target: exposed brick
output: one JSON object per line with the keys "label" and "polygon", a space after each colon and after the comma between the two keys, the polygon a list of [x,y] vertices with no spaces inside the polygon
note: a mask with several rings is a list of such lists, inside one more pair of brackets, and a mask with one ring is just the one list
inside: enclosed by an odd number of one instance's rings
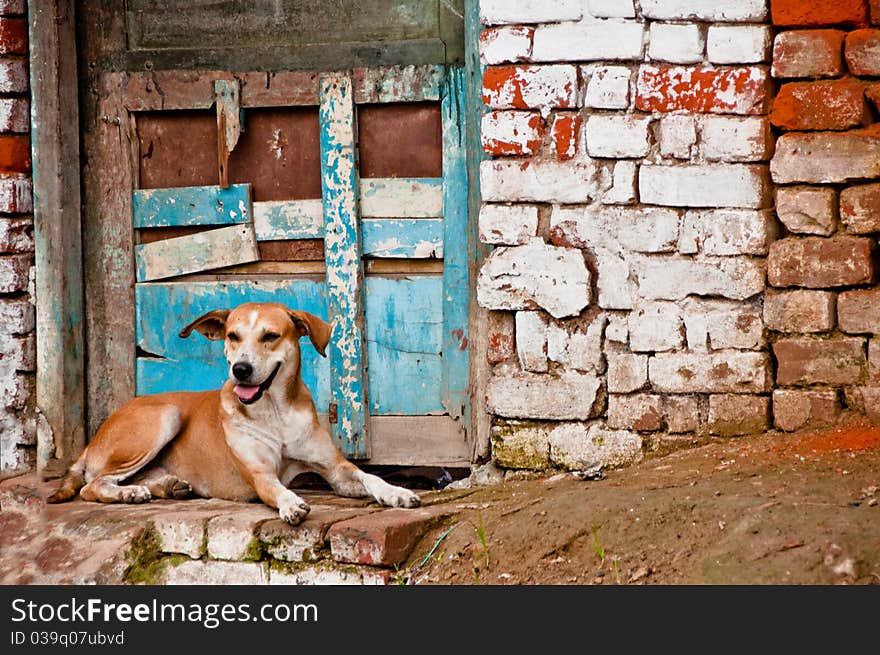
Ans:
{"label": "exposed brick", "polygon": [[638,72],[636,107],[642,111],[659,112],[687,111],[697,113],[748,114],[759,114],[764,113],[768,97],[767,71],[759,67],[711,68],[643,65]]}
{"label": "exposed brick", "polygon": [[589,12],[592,16],[602,18],[630,18],[635,17],[635,10],[633,0],[589,0],[588,5]]}
{"label": "exposed brick", "polygon": [[207,521],[217,515],[220,511],[185,511],[181,510],[164,512],[156,515],[153,520],[153,526],[157,534],[162,552],[184,554],[194,559],[200,559],[204,553]]}
{"label": "exposed brick", "polygon": [[786,130],[843,130],[864,125],[870,122],[870,113],[862,82],[849,78],[835,80],[824,80],[809,82],[792,82],[783,85],[777,94],[770,117],[771,122],[776,126]]}
{"label": "exposed brick", "polygon": [[666,428],[669,433],[677,434],[695,432],[700,429],[701,417],[701,410],[698,398],[693,396],[686,396],[670,395],[664,397],[664,414],[666,421]]}
{"label": "exposed brick", "polygon": [[768,120],[763,117],[748,117],[744,118],[723,116],[707,116],[702,119],[701,142],[700,149],[704,157],[711,161],[738,162],[752,162],[768,160],[771,156],[774,141]]}
{"label": "exposed brick", "polygon": [[640,158],[645,156],[649,149],[649,128],[652,118],[629,115],[603,114],[595,114],[588,119],[586,127],[586,145],[588,153],[593,157],[618,158]]}
{"label": "exposed brick", "polygon": [[28,65],[26,59],[19,59],[8,57],[0,58],[0,93],[23,93],[27,92],[29,88]]}
{"label": "exposed brick", "polygon": [[582,0],[549,0],[538,2],[531,0],[480,0],[479,4],[480,20],[484,25],[515,23],[536,23],[566,21],[580,19],[582,15]]}
{"label": "exposed brick", "polygon": [[489,379],[486,398],[488,411],[499,416],[524,419],[530,418],[556,420],[582,420],[595,416],[598,410],[595,403],[601,384],[599,378],[594,375],[566,372],[559,376],[499,370]]}
{"label": "exposed brick", "polygon": [[487,360],[490,365],[498,364],[512,357],[515,351],[515,328],[513,315],[507,312],[491,311],[488,314],[488,335]]}
{"label": "exposed brick", "polygon": [[557,113],[554,117],[551,130],[553,144],[556,152],[557,158],[561,160],[567,160],[572,158],[577,154],[579,147],[580,134],[582,125],[582,118],[579,114],[571,113]]}
{"label": "exposed brick", "polygon": [[34,329],[35,323],[35,309],[33,304],[26,299],[16,298],[0,298],[0,333],[24,334]]}
{"label": "exposed brick", "polygon": [[862,76],[880,76],[880,29],[862,29],[847,33],[845,48],[845,56],[848,67],[852,74]]}
{"label": "exposed brick", "polygon": [[865,94],[869,101],[874,106],[875,110],[880,111],[880,84],[876,83],[869,83],[866,87]]}
{"label": "exposed brick", "polygon": [[866,234],[880,231],[880,184],[875,183],[850,187],[843,190],[840,195],[840,217],[847,231],[856,234]]}
{"label": "exposed brick", "polygon": [[551,217],[551,231],[553,242],[557,244],[592,249],[601,244],[614,245],[636,252],[654,253],[675,251],[679,232],[679,216],[676,211],[663,208],[651,208],[601,207],[593,205],[586,207],[555,207]]}
{"label": "exposed brick", "polygon": [[14,173],[0,173],[0,213],[30,213],[33,209],[32,183],[30,177]]}
{"label": "exposed brick", "polygon": [[25,253],[34,251],[33,222],[31,218],[0,218],[0,253]]}
{"label": "exposed brick", "polygon": [[811,234],[825,236],[831,235],[836,229],[836,215],[837,199],[835,189],[805,186],[779,187],[776,191],[776,212],[778,217],[788,230],[794,233]]}
{"label": "exposed brick", "polygon": [[641,23],[631,21],[605,20],[596,22],[564,23],[553,25],[542,25],[536,28],[533,40],[532,59],[539,62],[550,61],[589,61],[593,60],[612,61],[642,60],[644,27]]}
{"label": "exposed brick", "polygon": [[257,529],[262,522],[277,518],[277,512],[266,506],[249,507],[237,513],[217,516],[209,520],[207,524],[207,553],[212,559],[231,560],[237,560],[246,559],[250,547],[255,538]]}
{"label": "exposed brick", "polygon": [[843,236],[828,238],[812,237],[780,239],[771,245],[768,257],[768,279],[771,285],[776,287],[797,286],[813,288],[825,288],[873,282],[873,268],[871,259],[872,241],[866,238]]}
{"label": "exposed brick", "polygon": [[27,0],[0,0],[0,15],[18,15],[25,14],[27,10]]}
{"label": "exposed brick", "polygon": [[609,428],[642,431],[658,431],[664,427],[662,396],[647,394],[637,394],[623,395],[611,394],[608,399],[607,422]]}
{"label": "exposed brick", "polygon": [[642,439],[636,434],[629,431],[608,429],[599,422],[588,425],[581,423],[563,423],[552,430],[549,436],[550,454],[551,463],[572,470],[581,470],[593,467],[598,464],[610,468],[621,466],[642,459]]}
{"label": "exposed brick", "polygon": [[880,334],[880,289],[851,290],[840,293],[838,297],[837,308],[838,324],[841,331],[854,334],[863,333],[869,333]]}
{"label": "exposed brick", "polygon": [[765,286],[765,273],[762,264],[755,259],[726,257],[701,259],[659,257],[655,256],[638,261],[639,294],[646,299],[681,300],[690,295],[717,296],[738,300],[749,298],[763,291]]}
{"label": "exposed brick", "polygon": [[10,370],[18,372],[33,372],[35,369],[35,338],[33,333],[25,336],[21,336],[3,337],[3,351],[0,357],[3,366]]}
{"label": "exposed brick", "polygon": [[481,138],[484,151],[492,156],[515,155],[532,155],[541,147],[544,133],[544,123],[539,113],[520,111],[494,111],[483,115],[481,122]]}
{"label": "exposed brick", "polygon": [[712,353],[660,353],[651,357],[649,361],[649,377],[655,391],[663,393],[760,393],[768,391],[772,383],[770,360],[765,352],[717,351]]}
{"label": "exposed brick", "polygon": [[520,311],[515,314],[516,337],[516,349],[521,368],[526,371],[537,372],[547,372],[548,368],[547,345],[547,334],[548,324],[546,316],[540,312],[532,311]]}
{"label": "exposed brick", "polygon": [[549,65],[545,66],[500,66],[490,67],[484,72],[482,97],[484,104],[494,109],[512,109],[576,108],[578,91],[577,68],[572,65]]}
{"label": "exposed brick", "polygon": [[298,562],[314,560],[324,546],[326,533],[334,523],[371,512],[371,508],[345,508],[317,505],[313,505],[311,511],[302,523],[293,526],[281,519],[274,519],[262,523],[257,530],[259,540],[267,554],[277,560],[288,562]]}
{"label": "exposed brick", "polygon": [[826,29],[824,30],[796,30],[783,32],[777,35],[774,42],[773,53],[772,76],[780,78],[805,78],[834,77],[844,73],[843,50],[846,33],[840,30]]}
{"label": "exposed brick", "polygon": [[16,18],[0,17],[0,54],[7,54],[24,55],[28,54],[28,27],[26,18]]}
{"label": "exposed brick", "polygon": [[635,352],[658,352],[678,349],[683,345],[684,339],[682,318],[680,309],[675,303],[665,302],[644,303],[630,313],[628,322],[630,338],[630,349]]}
{"label": "exposed brick", "polygon": [[590,277],[581,252],[572,248],[561,248],[548,245],[538,238],[522,246],[496,248],[487,258],[480,271],[477,283],[477,298],[481,306],[491,309],[517,310],[544,309],[556,318],[576,315],[590,302]]}
{"label": "exposed brick", "polygon": [[834,327],[836,320],[836,307],[834,292],[801,289],[786,291],[767,289],[764,299],[764,323],[768,329],[789,333],[811,333],[829,331]]}
{"label": "exposed brick", "polygon": [[0,256],[0,293],[13,293],[23,291],[27,289],[31,257],[27,255],[8,255],[4,256]]}
{"label": "exposed brick", "polygon": [[769,424],[769,397],[765,396],[734,394],[723,394],[709,396],[709,404],[708,425],[710,433],[722,436],[735,436],[758,433],[768,430]]}
{"label": "exposed brick", "polygon": [[641,0],[642,15],[647,18],[665,20],[697,20],[719,22],[747,22],[754,21],[759,22],[765,19],[767,15],[767,0]]}
{"label": "exposed brick", "polygon": [[504,26],[485,30],[480,34],[479,47],[482,62],[489,65],[528,61],[531,54],[532,39],[534,32],[533,28],[525,26]]}
{"label": "exposed brick", "polygon": [[791,431],[816,428],[834,424],[837,420],[841,410],[837,391],[830,390],[804,390],[776,389],[772,395],[774,424],[776,428],[786,431]]}
{"label": "exposed brick", "polygon": [[585,106],[600,109],[625,109],[629,106],[630,94],[630,82],[632,74],[629,68],[621,66],[598,66],[590,69],[584,68],[585,77],[589,69],[589,79],[585,95]]}
{"label": "exposed brick", "polygon": [[816,384],[858,384],[864,379],[866,371],[865,339],[853,337],[830,339],[822,339],[807,337],[792,337],[778,340],[773,345],[773,350],[777,363],[777,384],[784,386],[792,386]]}
{"label": "exposed brick", "polygon": [[870,14],[871,24],[876,25],[880,24],[880,0],[869,0],[870,10]]}
{"label": "exposed brick", "polygon": [[649,204],[684,207],[728,207],[761,208],[767,205],[769,190],[769,183],[766,166],[756,165],[712,164],[707,165],[672,166],[642,165],[639,171],[639,187],[641,202]]}
{"label": "exposed brick", "polygon": [[483,200],[489,202],[522,202],[585,203],[597,193],[594,167],[588,163],[575,162],[494,160],[482,162],[480,166],[480,187]]}
{"label": "exposed brick", "polygon": [[28,98],[0,98],[0,132],[9,133],[28,133],[30,129],[30,113]]}
{"label": "exposed brick", "polygon": [[4,399],[4,404],[8,410],[19,410],[23,409],[33,402],[35,391],[35,381],[33,375],[17,372],[8,367],[4,367],[0,366],[0,394]]}
{"label": "exposed brick", "polygon": [[771,15],[773,24],[778,26],[795,27],[813,27],[839,25],[850,27],[864,26],[868,24],[868,8],[866,0],[835,0],[831,1],[821,0],[771,0]]}
{"label": "exposed brick", "polygon": [[620,354],[609,354],[607,359],[608,363],[607,376],[608,392],[613,393],[629,393],[641,389],[647,382],[647,373],[648,357],[644,355],[622,353]]}
{"label": "exposed brick", "polygon": [[25,173],[31,169],[31,160],[30,137],[27,135],[20,135],[0,134],[0,172],[12,172]]}
{"label": "exposed brick", "polygon": [[711,25],[708,30],[707,39],[707,56],[710,62],[717,64],[741,64],[765,62],[768,58],[771,37],[769,27],[761,25]]}
{"label": "exposed brick", "polygon": [[703,38],[700,28],[697,24],[669,24],[656,22],[651,24],[650,30],[648,55],[653,60],[674,63],[695,63],[702,60],[704,48]]}
{"label": "exposed brick", "polygon": [[684,254],[694,254],[698,252],[709,255],[728,256],[748,254],[753,255],[766,255],[770,244],[777,236],[776,222],[770,210],[765,211],[734,209],[719,209],[717,210],[693,211],[687,212],[683,221],[679,243],[679,251]]}
{"label": "exposed brick", "polygon": [[880,341],[877,337],[869,338],[868,347],[868,371],[869,383],[875,386],[880,385]]}
{"label": "exposed brick", "polygon": [[880,126],[872,126],[868,129],[839,132],[784,134],[777,140],[775,153],[771,163],[771,171],[774,181],[781,184],[800,182],[805,183],[839,183],[880,177]]}
{"label": "exposed brick", "polygon": [[484,204],[481,208],[479,216],[479,237],[481,242],[496,245],[521,245],[527,243],[530,238],[536,236],[538,223],[538,209],[535,205],[512,204]]}
{"label": "exposed brick", "polygon": [[448,507],[436,506],[416,509],[390,509],[357,517],[334,524],[327,533],[333,559],[339,562],[374,565],[391,566],[403,562],[424,534],[449,511]]}

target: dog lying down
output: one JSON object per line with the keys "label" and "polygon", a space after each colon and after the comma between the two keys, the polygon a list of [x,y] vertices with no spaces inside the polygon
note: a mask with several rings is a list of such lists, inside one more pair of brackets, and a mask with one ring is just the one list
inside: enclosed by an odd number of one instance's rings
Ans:
{"label": "dog lying down", "polygon": [[287,487],[298,474],[309,471],[320,474],[340,496],[371,497],[386,506],[413,508],[421,504],[417,494],[364,472],[346,460],[319,422],[312,397],[301,376],[300,336],[308,336],[319,353],[324,356],[332,327],[316,316],[275,303],[246,303],[233,310],[214,310],[188,324],[179,334],[185,338],[195,330],[211,340],[223,340],[230,377],[219,390],[200,392],[173,392],[136,397],[111,415],[66,474],[59,489],[47,501],[51,503],[64,502],[78,494],[88,501],[142,503],[154,498],[182,498],[192,495],[241,501],[259,500],[279,510],[280,517],[293,525],[302,521],[311,509],[305,501]]}

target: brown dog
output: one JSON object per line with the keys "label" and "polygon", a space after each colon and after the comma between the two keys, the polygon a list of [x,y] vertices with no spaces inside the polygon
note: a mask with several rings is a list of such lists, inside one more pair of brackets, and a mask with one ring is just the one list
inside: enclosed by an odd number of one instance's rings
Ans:
{"label": "brown dog", "polygon": [[224,339],[230,377],[220,390],[201,392],[175,392],[136,397],[110,416],[65,476],[60,489],[47,500],[60,503],[77,495],[91,501],[137,503],[156,498],[182,498],[191,495],[242,501],[260,500],[279,511],[280,517],[294,525],[305,519],[310,506],[286,486],[299,474],[310,470],[319,474],[343,497],[372,497],[383,505],[412,508],[421,504],[417,494],[364,472],[345,459],[318,420],[311,393],[302,381],[299,337],[307,335],[322,356],[330,338],[331,326],[314,315],[273,303],[246,303],[233,310],[216,310],[198,318],[179,332],[185,338],[194,330],[212,340]]}

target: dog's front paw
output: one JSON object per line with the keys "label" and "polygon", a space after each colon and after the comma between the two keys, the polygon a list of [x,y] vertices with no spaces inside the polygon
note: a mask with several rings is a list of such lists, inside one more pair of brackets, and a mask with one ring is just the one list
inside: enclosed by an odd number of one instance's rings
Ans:
{"label": "dog's front paw", "polygon": [[148,502],[151,500],[151,494],[149,490],[146,486],[136,485],[129,485],[121,487],[120,497],[119,501],[125,503],[138,504]]}
{"label": "dog's front paw", "polygon": [[289,498],[279,504],[279,514],[281,518],[291,525],[297,525],[303,521],[310,512],[310,506],[304,501],[295,495],[293,498]]}
{"label": "dog's front paw", "polygon": [[391,487],[388,491],[379,501],[383,504],[390,507],[413,508],[419,507],[421,503],[420,498],[417,494],[407,489],[400,487]]}

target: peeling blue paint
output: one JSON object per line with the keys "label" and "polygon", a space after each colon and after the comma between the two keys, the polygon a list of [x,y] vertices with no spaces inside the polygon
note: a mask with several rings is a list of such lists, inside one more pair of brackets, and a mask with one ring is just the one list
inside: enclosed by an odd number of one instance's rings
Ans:
{"label": "peeling blue paint", "polygon": [[133,192],[133,228],[147,228],[210,225],[224,225],[246,223],[252,221],[250,201],[250,184],[234,184],[224,189],[218,186],[206,186],[137,190]]}

